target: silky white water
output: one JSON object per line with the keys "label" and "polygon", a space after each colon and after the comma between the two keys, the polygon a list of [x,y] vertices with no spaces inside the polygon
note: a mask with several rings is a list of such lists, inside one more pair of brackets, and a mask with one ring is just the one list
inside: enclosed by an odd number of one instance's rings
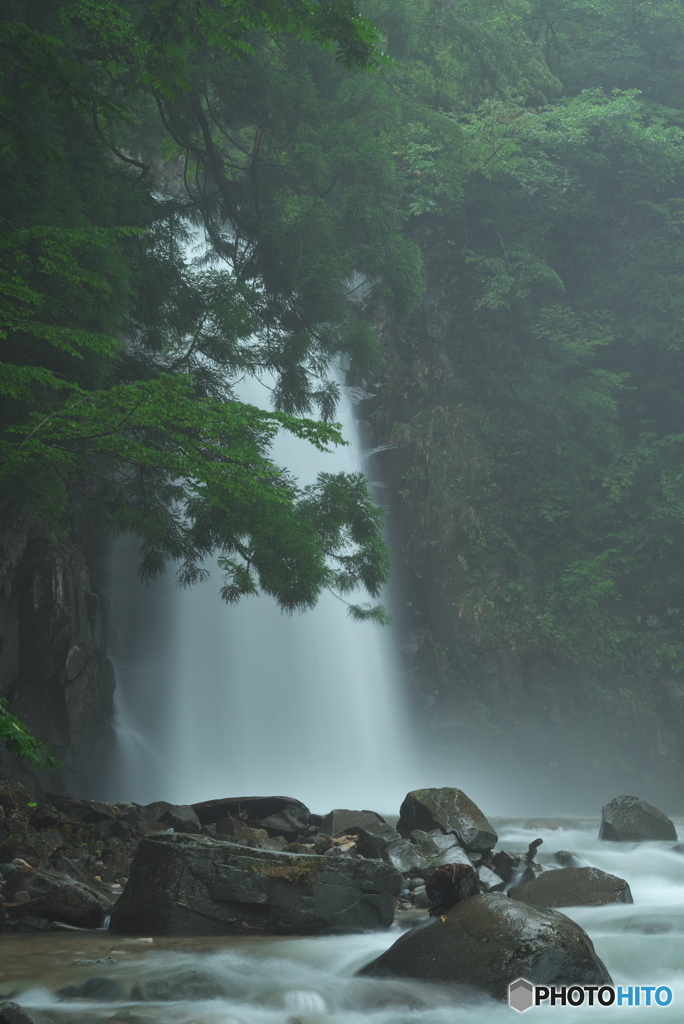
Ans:
{"label": "silky white water", "polygon": [[[245,598],[234,608],[219,600],[220,572],[214,564],[209,581],[182,591],[175,586],[172,571],[148,587],[136,581],[136,540],[125,537],[113,546],[109,592],[111,615],[109,646],[117,669],[115,756],[96,795],[116,800],[192,802],[223,796],[283,794],[299,798],[321,814],[337,806],[369,807],[392,812],[416,782],[413,746],[390,631],[373,623],[352,622],[342,601],[326,591],[313,611],[288,616],[267,596]],[[327,455],[284,432],[276,440],[273,457],[304,484],[314,482],[317,472],[360,472],[363,468],[351,406],[343,395],[338,411],[345,437],[354,442]],[[243,386],[242,399],[268,408],[268,389],[253,379]]]}
{"label": "silky white water", "polygon": [[[597,841],[598,820],[558,821],[559,827],[541,828],[522,821],[495,821],[501,848],[521,852],[537,835],[545,839],[538,859],[552,865],[556,850],[569,850],[589,863],[628,880],[635,904],[596,908],[567,908],[563,910],[588,932],[616,985],[668,985],[674,992],[669,1007],[534,1007],[521,1019],[506,1005],[453,986],[354,977],[355,972],[389,946],[399,934],[395,926],[390,932],[313,938],[212,940],[216,945],[207,951],[207,940],[167,940],[155,940],[145,956],[131,952],[126,940],[111,935],[108,945],[89,955],[111,954],[115,963],[104,966],[63,968],[59,971],[44,966],[18,983],[11,980],[11,963],[3,962],[4,977],[0,977],[0,997],[10,996],[31,1011],[38,1021],[89,1023],[114,1018],[115,1011],[127,1009],[139,1020],[162,1024],[412,1024],[509,1024],[517,1019],[539,1024],[579,1020],[593,1022],[622,1020],[636,1024],[661,1021],[671,1023],[684,1021],[684,855],[671,851],[672,843],[617,844]],[[221,998],[143,1004],[125,996],[118,1004],[60,1003],[54,993],[63,983],[81,983],[94,974],[117,980],[126,994],[134,983],[146,978],[175,978],[185,970],[201,970],[225,990]],[[32,942],[46,944],[45,936],[7,937],[3,951],[17,948],[17,938],[24,940],[22,966],[26,966]],[[185,952],[158,949],[167,941],[183,942]],[[53,947],[63,954],[64,936],[51,936]],[[680,837],[684,832],[684,821],[676,821]],[[72,941],[87,942],[84,935]]]}

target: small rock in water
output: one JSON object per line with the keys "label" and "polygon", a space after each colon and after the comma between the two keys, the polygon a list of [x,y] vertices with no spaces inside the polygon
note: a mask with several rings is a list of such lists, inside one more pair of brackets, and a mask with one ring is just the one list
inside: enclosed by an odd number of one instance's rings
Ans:
{"label": "small rock in water", "polygon": [[634,903],[629,886],[625,880],[594,867],[569,867],[546,872],[541,876],[510,889],[508,894],[511,898],[536,907],[545,908],[580,906],[597,906],[620,903]]}
{"label": "small rock in water", "polygon": [[432,905],[430,898],[427,893],[425,887],[423,887],[414,891],[412,895],[412,905],[418,909],[425,910],[429,910]]}
{"label": "small rock in water", "polygon": [[56,991],[61,1000],[86,999],[101,1002],[113,1002],[122,1001],[126,994],[118,982],[110,978],[94,976],[90,978],[81,985],[68,985]]}
{"label": "small rock in water", "polygon": [[556,862],[563,867],[588,867],[587,863],[569,851],[559,850],[554,855]]}
{"label": "small rock in water", "polygon": [[180,971],[171,978],[153,979],[141,979],[134,984],[130,994],[133,999],[146,1002],[173,1002],[181,1000],[200,1000],[221,998],[226,995],[226,990],[212,974],[196,970]]}
{"label": "small rock in water", "polygon": [[106,956],[99,958],[78,958],[73,961],[73,965],[78,966],[107,965],[116,963],[115,959],[111,956]]}

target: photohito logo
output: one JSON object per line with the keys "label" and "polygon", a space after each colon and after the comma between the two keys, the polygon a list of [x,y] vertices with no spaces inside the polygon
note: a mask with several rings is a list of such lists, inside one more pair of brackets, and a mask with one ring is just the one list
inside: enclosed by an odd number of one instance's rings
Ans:
{"label": "photohito logo", "polygon": [[509,985],[508,996],[509,1006],[522,1013],[534,1006],[545,1004],[577,1007],[586,1004],[590,1006],[647,1006],[662,1007],[670,1005],[673,997],[671,988],[664,986],[600,986],[596,985],[548,986],[535,985],[523,978],[518,978]]}

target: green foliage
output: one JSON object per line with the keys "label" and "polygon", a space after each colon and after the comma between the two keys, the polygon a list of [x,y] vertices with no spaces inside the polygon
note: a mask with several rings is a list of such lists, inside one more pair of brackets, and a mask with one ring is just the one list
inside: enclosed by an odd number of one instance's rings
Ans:
{"label": "green foliage", "polygon": [[[531,75],[521,90],[492,89],[479,107],[469,94],[458,111],[455,95],[441,108],[452,116],[431,121],[398,149],[411,184],[406,194],[407,230],[424,252],[428,305],[408,330],[397,324],[389,345],[383,402],[378,417],[386,441],[403,445],[407,454],[401,492],[412,557],[446,580],[455,615],[470,622],[482,649],[542,653],[603,671],[681,671],[683,506],[681,500],[682,295],[681,147],[682,139],[680,67],[671,57],[681,49],[681,14],[674,4],[555,4],[544,1],[518,13],[500,11],[511,32],[523,25],[530,41],[566,90],[559,98],[548,86],[544,103]],[[443,97],[452,82],[432,63]],[[603,62],[605,75],[590,76],[590,62]]]}
{"label": "green foliage", "polygon": [[33,767],[43,770],[60,768],[60,764],[50,752],[49,745],[36,739],[19,719],[7,710],[7,701],[0,699],[0,736],[8,751]]}

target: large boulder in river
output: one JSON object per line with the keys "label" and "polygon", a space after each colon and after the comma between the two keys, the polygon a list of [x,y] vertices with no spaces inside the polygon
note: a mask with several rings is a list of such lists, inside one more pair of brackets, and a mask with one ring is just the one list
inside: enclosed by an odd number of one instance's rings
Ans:
{"label": "large boulder in river", "polygon": [[602,808],[602,819],[598,838],[604,840],[619,841],[676,840],[677,836],[674,824],[665,814],[646,802],[634,796],[620,796],[615,798]]}
{"label": "large boulder in river", "polygon": [[596,954],[591,940],[580,927],[564,915],[552,910],[540,910],[512,900],[500,893],[488,893],[474,896],[456,904],[425,927],[414,928],[399,938],[394,945],[359,973],[368,976],[390,976],[465,984],[487,992],[499,999],[506,998],[509,984],[521,976],[538,985],[612,985],[610,975]]}
{"label": "large boulder in river", "polygon": [[396,897],[404,886],[401,873],[387,863],[343,856],[310,856],[265,850],[249,851],[244,847],[205,836],[158,833],[142,838],[123,893],[112,914],[111,929],[144,935],[315,934],[323,932],[351,932],[388,927],[393,921]]}
{"label": "large boulder in river", "polygon": [[550,870],[529,881],[510,889],[508,895],[512,898],[536,907],[544,908],[582,906],[596,906],[620,903],[633,903],[630,887],[625,880],[594,867],[568,867],[555,870]]}
{"label": "large boulder in river", "polygon": [[397,829],[404,838],[409,838],[415,828],[428,833],[436,828],[443,833],[455,835],[463,849],[470,851],[485,852],[491,850],[498,841],[497,834],[478,807],[459,789],[446,787],[418,790],[408,793],[401,806]]}

